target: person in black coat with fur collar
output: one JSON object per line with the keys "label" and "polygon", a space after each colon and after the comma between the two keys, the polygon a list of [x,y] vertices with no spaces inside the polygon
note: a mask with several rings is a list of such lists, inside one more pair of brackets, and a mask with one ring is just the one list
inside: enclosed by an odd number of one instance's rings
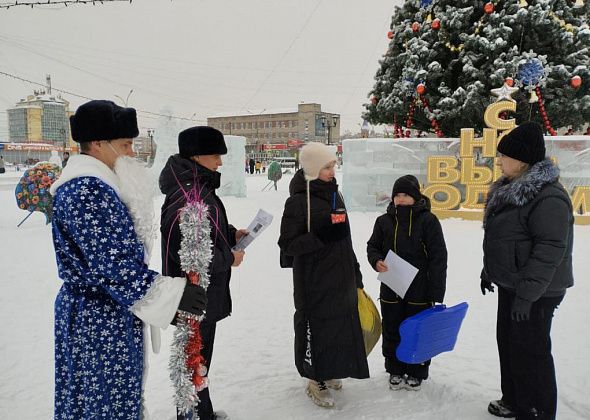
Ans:
{"label": "person in black coat with fur collar", "polygon": [[572,258],[574,218],[570,198],[559,181],[559,168],[547,158],[541,126],[529,122],[521,125],[504,136],[498,145],[498,164],[504,175],[490,187],[484,215],[484,267],[482,271],[480,288],[483,294],[494,289],[493,284],[498,285],[497,340],[500,364],[502,399],[490,402],[488,412],[500,417],[515,417],[520,420],[537,419],[551,420],[556,418],[557,390],[550,335],[553,313],[562,300],[568,288],[573,285]]}
{"label": "person in black coat with fur collar", "polygon": [[402,321],[432,306],[434,302],[443,302],[446,286],[447,252],[442,229],[439,220],[430,210],[430,200],[421,194],[418,180],[413,175],[405,175],[396,180],[392,192],[392,201],[385,214],[376,219],[372,235],[367,244],[367,254],[370,265],[378,272],[385,272],[388,268],[384,262],[386,254],[391,250],[419,270],[403,299],[385,284],[381,284],[380,298],[382,318],[382,347],[386,370],[390,375],[389,387],[394,390],[404,388],[419,391],[422,380],[427,379],[429,370],[430,360],[420,364],[407,364],[397,359],[396,350],[401,340],[399,328]]}

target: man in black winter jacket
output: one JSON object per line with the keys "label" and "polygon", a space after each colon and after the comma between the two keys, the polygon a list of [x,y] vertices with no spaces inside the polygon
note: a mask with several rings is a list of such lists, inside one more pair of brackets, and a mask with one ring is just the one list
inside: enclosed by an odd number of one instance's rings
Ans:
{"label": "man in black winter jacket", "polygon": [[[233,251],[232,248],[241,237],[248,233],[245,229],[238,230],[228,223],[225,207],[215,191],[220,185],[220,173],[216,170],[222,165],[221,156],[228,153],[222,133],[211,127],[201,126],[187,129],[179,133],[179,154],[170,157],[160,176],[159,182],[161,191],[166,197],[161,213],[162,259],[162,270],[166,275],[185,276],[180,264],[179,252],[181,240],[178,215],[180,210],[185,206],[187,194],[196,194],[208,205],[211,222],[211,237],[213,245],[213,258],[209,267],[210,275],[210,283],[207,289],[208,304],[205,318],[200,325],[203,344],[202,354],[205,358],[208,371],[210,367],[217,322],[230,315],[232,307],[229,284],[231,275],[231,267],[240,266],[244,256],[244,251]],[[224,412],[214,412],[207,388],[197,394],[200,400],[196,412],[201,420],[219,419],[224,418]],[[192,418],[177,414],[177,419],[182,420]]]}

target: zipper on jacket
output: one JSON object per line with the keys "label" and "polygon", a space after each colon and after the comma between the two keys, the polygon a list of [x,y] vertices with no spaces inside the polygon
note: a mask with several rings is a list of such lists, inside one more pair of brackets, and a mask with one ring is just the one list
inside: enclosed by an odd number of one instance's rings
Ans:
{"label": "zipper on jacket", "polygon": [[[395,216],[395,220],[396,224],[394,234],[394,251],[397,255],[397,239],[398,229],[399,223],[397,215],[397,208],[396,206]],[[410,212],[409,229],[408,234],[408,238],[412,237],[411,236],[412,228],[413,210],[411,207]]]}

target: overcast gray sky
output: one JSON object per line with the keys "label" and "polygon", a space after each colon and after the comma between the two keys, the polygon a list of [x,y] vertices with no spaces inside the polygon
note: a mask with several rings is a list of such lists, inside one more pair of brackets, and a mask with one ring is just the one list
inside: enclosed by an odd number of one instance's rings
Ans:
{"label": "overcast gray sky", "polygon": [[[386,36],[394,6],[402,0],[136,0],[131,3],[106,3],[102,5],[76,5],[68,7],[17,7],[0,10],[0,71],[43,83],[47,74],[51,74],[53,86],[84,96],[118,101],[115,94],[125,99],[131,90],[129,105],[139,109],[158,113],[165,107],[170,107],[175,115],[196,119],[195,124],[204,124],[207,116],[228,112],[255,113],[263,109],[292,108],[302,101],[322,103],[322,110],[342,114],[341,130],[358,131],[364,104],[380,59],[389,42]],[[0,140],[7,140],[6,110],[35,89],[33,85],[0,75]],[[156,117],[139,112],[139,122],[142,130],[155,126]],[[63,94],[74,109],[86,100]]]}

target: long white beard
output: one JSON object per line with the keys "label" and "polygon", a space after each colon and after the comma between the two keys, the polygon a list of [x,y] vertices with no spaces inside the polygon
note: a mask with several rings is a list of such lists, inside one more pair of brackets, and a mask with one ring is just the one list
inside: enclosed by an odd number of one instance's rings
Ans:
{"label": "long white beard", "polygon": [[114,170],[119,179],[120,197],[127,207],[133,220],[135,229],[139,239],[143,243],[145,251],[144,261],[148,264],[151,253],[153,242],[156,236],[157,231],[157,227],[155,223],[154,206],[153,200],[154,196],[154,187],[149,173],[143,164],[128,156],[119,156],[116,160]]}

